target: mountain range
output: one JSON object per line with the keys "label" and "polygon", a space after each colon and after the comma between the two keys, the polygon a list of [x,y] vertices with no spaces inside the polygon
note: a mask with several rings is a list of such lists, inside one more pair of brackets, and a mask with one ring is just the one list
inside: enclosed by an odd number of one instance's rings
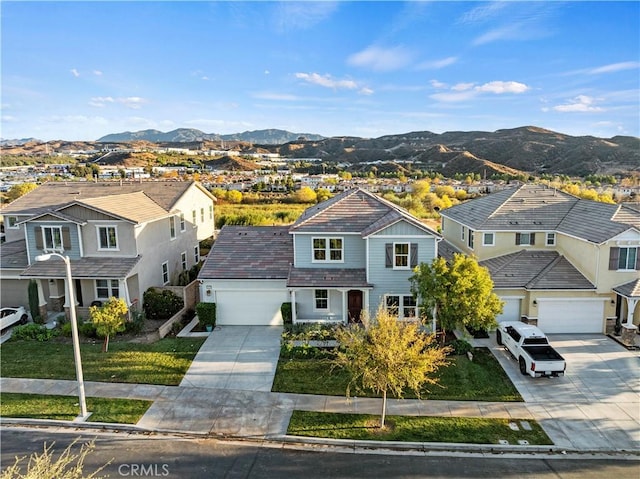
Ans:
{"label": "mountain range", "polygon": [[117,142],[147,141],[156,143],[210,141],[241,141],[245,142],[269,145],[277,145],[304,138],[308,140],[322,140],[324,137],[320,135],[307,133],[293,133],[285,130],[273,129],[258,130],[222,135],[215,133],[205,133],[197,129],[181,128],[167,132],[151,129],[134,132],[127,132],[111,134],[104,136],[97,140],[99,142]]}

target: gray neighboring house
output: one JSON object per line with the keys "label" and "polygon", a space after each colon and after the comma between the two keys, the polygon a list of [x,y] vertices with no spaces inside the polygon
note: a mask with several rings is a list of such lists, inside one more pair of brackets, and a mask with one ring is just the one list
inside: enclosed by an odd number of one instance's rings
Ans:
{"label": "gray neighboring house", "polygon": [[293,302],[293,322],[321,321],[346,323],[359,320],[362,311],[374,314],[380,304],[391,310],[402,320],[417,317],[417,305],[410,291],[409,277],[413,274],[413,269],[419,262],[431,262],[437,255],[440,235],[401,208],[365,190],[352,189],[307,209],[293,225],[286,227],[255,227],[227,226],[223,227],[199,274],[201,301],[217,303],[218,325],[282,325],[280,309],[283,302]]}
{"label": "gray neighboring house", "polygon": [[443,257],[450,257],[455,251],[475,256],[491,273],[496,292],[505,302],[504,312],[497,320],[502,321],[520,320],[537,325],[546,333],[611,333],[616,323],[624,323],[631,327],[640,323],[640,237],[640,204],[607,204],[579,198],[542,185],[528,184],[494,193],[441,211],[443,242],[440,252]]}
{"label": "gray neighboring house", "polygon": [[28,305],[28,284],[31,279],[37,280],[40,300],[40,315],[47,311],[68,311],[69,305],[66,300],[64,262],[56,257],[44,262],[35,262],[35,256],[49,252],[56,252],[69,257],[77,298],[78,314],[85,316],[92,302],[105,300],[113,296],[123,298],[131,308],[141,307],[143,293],[150,287],[173,284],[181,272],[200,262],[199,241],[211,237],[214,232],[214,197],[197,182],[52,182],[44,184],[2,209],[7,240],[0,249],[0,288],[2,305]]}

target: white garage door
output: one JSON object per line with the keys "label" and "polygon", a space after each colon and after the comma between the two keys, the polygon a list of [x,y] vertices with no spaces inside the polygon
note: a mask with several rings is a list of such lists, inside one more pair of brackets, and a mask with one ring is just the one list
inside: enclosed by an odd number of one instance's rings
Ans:
{"label": "white garage door", "polygon": [[282,325],[282,318],[280,309],[283,302],[288,301],[286,291],[279,290],[263,291],[250,290],[236,291],[222,291],[218,290],[216,293],[216,312],[217,320],[216,324],[221,325]]}
{"label": "white garage door", "polygon": [[521,317],[520,310],[521,298],[512,298],[504,297],[500,299],[504,300],[503,312],[496,317],[497,322],[510,321],[519,321]]}
{"label": "white garage door", "polygon": [[603,329],[603,315],[604,301],[598,300],[573,299],[569,300],[550,300],[538,299],[538,326],[544,333],[602,333]]}

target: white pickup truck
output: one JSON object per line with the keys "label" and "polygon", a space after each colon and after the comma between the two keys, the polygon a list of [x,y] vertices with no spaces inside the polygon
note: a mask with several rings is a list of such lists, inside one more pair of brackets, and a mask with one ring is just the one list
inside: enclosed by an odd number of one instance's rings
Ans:
{"label": "white pickup truck", "polygon": [[566,368],[566,363],[563,357],[551,347],[545,334],[537,327],[520,322],[501,322],[496,332],[496,338],[498,345],[503,345],[519,363],[520,372],[524,375],[529,375],[533,377],[546,376],[563,376]]}

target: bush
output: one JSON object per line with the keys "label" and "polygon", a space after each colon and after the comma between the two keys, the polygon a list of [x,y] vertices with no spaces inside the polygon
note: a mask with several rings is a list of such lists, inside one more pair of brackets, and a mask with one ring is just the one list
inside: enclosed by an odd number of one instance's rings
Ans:
{"label": "bush", "polygon": [[335,349],[333,348],[322,348],[311,346],[307,344],[300,346],[294,346],[289,342],[285,342],[281,345],[280,356],[281,359],[330,359],[334,357]]}
{"label": "bush", "polygon": [[60,325],[60,333],[65,337],[72,337],[72,326],[70,322],[67,322]]}
{"label": "bush", "polygon": [[39,296],[37,282],[33,279],[29,281],[28,290],[28,297],[29,307],[33,321],[34,322],[40,324],[44,323],[43,319],[40,315],[39,300]]}
{"label": "bush", "polygon": [[486,329],[477,329],[473,328],[470,326],[466,326],[467,331],[475,338],[477,339],[484,338],[489,338],[489,335]]}
{"label": "bush", "polygon": [[284,302],[281,306],[281,314],[283,319],[283,323],[286,325],[291,325],[292,323],[292,303],[290,302]]}
{"label": "bush", "polygon": [[196,305],[196,312],[198,316],[199,320],[199,324],[206,326],[208,325],[215,326],[216,322],[216,303],[209,303],[201,302]]}
{"label": "bush", "polygon": [[131,311],[131,320],[125,322],[125,332],[135,334],[139,334],[144,328],[145,321],[146,319],[145,315],[143,311]]}
{"label": "bush", "polygon": [[35,340],[41,342],[47,341],[60,333],[57,330],[49,329],[42,325],[32,323],[26,325],[18,326],[13,329],[12,335],[12,339],[19,340]]}
{"label": "bush", "polygon": [[330,324],[315,324],[298,324],[285,326],[285,330],[282,335],[282,339],[286,341],[291,341],[295,340],[308,341],[314,340],[323,341],[331,340],[335,339],[336,328],[341,327]]}
{"label": "bush", "polygon": [[184,303],[182,299],[170,290],[162,290],[155,288],[150,288],[143,294],[143,310],[147,319],[168,319],[170,318],[183,308]]}
{"label": "bush", "polygon": [[457,339],[452,341],[449,345],[453,349],[452,353],[456,355],[464,355],[473,349],[473,347],[470,343],[463,339]]}
{"label": "bush", "polygon": [[95,325],[90,322],[84,322],[80,321],[78,324],[78,330],[79,334],[87,338],[94,338],[94,339],[98,337]]}

